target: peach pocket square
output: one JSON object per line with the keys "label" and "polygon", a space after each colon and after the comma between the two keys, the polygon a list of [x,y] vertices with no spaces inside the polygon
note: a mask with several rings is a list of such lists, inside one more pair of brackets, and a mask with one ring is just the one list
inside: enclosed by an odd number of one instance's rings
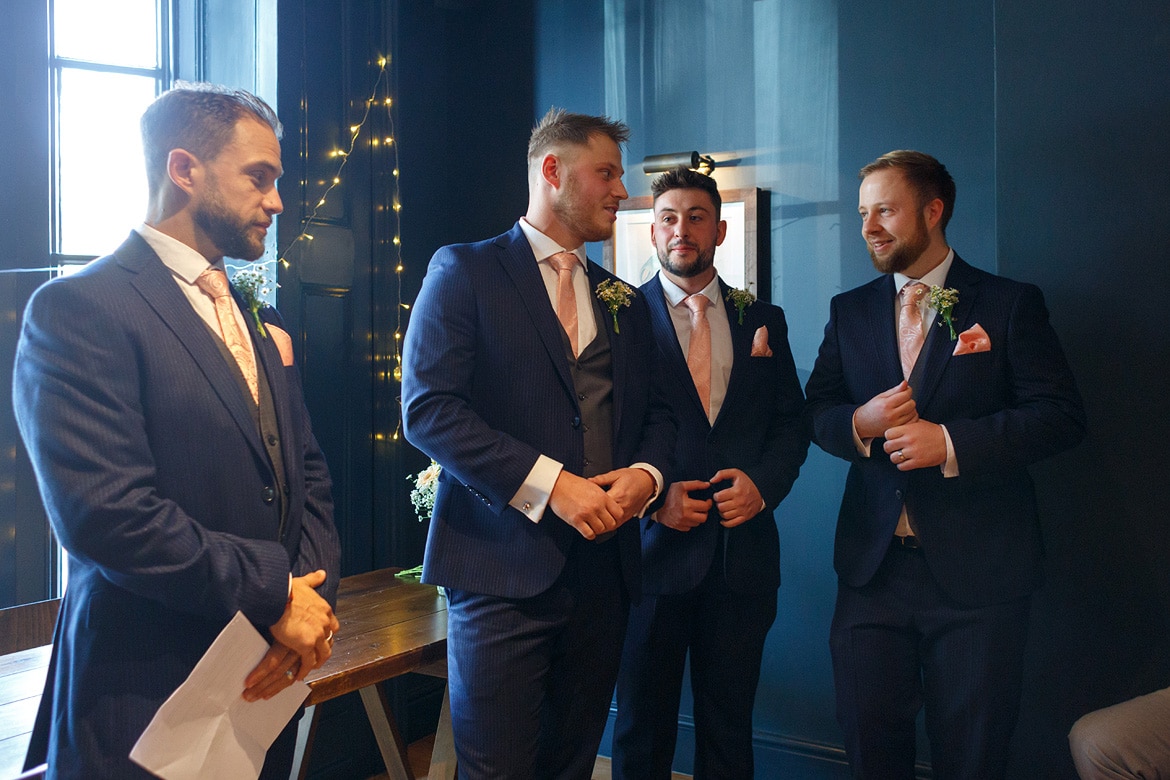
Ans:
{"label": "peach pocket square", "polygon": [[771,357],[773,353],[768,344],[768,331],[766,326],[761,326],[756,331],[753,337],[751,353],[751,357]]}
{"label": "peach pocket square", "polygon": [[282,364],[287,367],[294,364],[293,350],[291,337],[286,331],[271,324],[266,324],[266,328],[271,336],[274,344],[277,348],[282,360]]}
{"label": "peach pocket square", "polygon": [[958,341],[952,354],[956,356],[990,351],[991,347],[990,340],[986,332],[978,323],[958,335]]}

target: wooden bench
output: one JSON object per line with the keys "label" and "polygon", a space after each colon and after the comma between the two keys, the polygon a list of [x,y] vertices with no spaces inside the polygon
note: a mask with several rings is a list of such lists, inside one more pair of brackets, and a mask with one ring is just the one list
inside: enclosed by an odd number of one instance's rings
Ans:
{"label": "wooden bench", "polygon": [[[391,780],[413,780],[403,743],[380,683],[410,672],[446,677],[446,603],[435,587],[395,577],[396,569],[386,569],[343,578],[340,584],[337,613],[341,628],[336,634],[332,657],[325,665],[310,674],[306,716],[301,720],[294,777],[304,777],[315,731],[318,704],[358,690]],[[0,780],[19,776],[48,667],[57,602],[51,606],[29,605],[0,611],[0,637],[13,636],[11,610],[22,610],[20,626],[31,625],[26,643],[35,642],[40,645],[0,655]],[[428,778],[454,778],[455,766],[448,698],[445,694]],[[54,616],[45,623],[45,616],[50,608]]]}

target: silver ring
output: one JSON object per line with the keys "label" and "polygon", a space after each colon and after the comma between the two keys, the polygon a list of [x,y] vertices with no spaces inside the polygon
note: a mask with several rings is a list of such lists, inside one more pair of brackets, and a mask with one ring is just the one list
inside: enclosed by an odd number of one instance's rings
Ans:
{"label": "silver ring", "polygon": [[283,674],[288,680],[292,681],[295,676],[294,671],[290,668]]}

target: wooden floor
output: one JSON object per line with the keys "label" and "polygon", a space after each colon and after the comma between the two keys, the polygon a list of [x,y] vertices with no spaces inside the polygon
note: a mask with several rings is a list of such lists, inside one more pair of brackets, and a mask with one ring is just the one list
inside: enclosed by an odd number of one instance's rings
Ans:
{"label": "wooden floor", "polygon": [[[408,758],[412,773],[417,780],[423,780],[428,777],[428,767],[433,744],[433,736],[429,736],[411,744],[408,749]],[[592,780],[611,780],[610,759],[606,757],[598,756],[592,776]],[[691,776],[676,773],[672,775],[673,780],[690,780]],[[386,773],[374,777],[369,780],[388,780]]]}

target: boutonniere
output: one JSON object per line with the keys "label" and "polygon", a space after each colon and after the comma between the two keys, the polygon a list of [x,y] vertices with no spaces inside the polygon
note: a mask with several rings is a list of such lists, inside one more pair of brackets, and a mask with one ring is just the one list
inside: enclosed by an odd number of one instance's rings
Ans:
{"label": "boutonniere", "polygon": [[944,288],[937,286],[931,286],[929,296],[929,306],[934,309],[942,319],[940,326],[945,322],[950,332],[950,339],[953,341],[957,339],[957,334],[955,330],[952,317],[953,313],[953,307],[957,304],[959,295],[957,290],[952,288]]}
{"label": "boutonniere", "polygon": [[731,288],[727,293],[726,300],[736,307],[738,314],[738,324],[743,325],[744,310],[755,302],[756,297],[746,289]]}
{"label": "boutonniere", "polygon": [[599,284],[596,289],[596,294],[599,300],[606,306],[613,318],[614,334],[620,333],[617,315],[620,308],[629,307],[635,295],[634,289],[620,280],[606,279]]}
{"label": "boutonniere", "polygon": [[255,322],[260,336],[265,339],[268,335],[264,324],[260,316],[260,310],[268,305],[262,298],[272,293],[267,277],[259,270],[249,267],[237,271],[232,278],[232,283],[241,294]]}

